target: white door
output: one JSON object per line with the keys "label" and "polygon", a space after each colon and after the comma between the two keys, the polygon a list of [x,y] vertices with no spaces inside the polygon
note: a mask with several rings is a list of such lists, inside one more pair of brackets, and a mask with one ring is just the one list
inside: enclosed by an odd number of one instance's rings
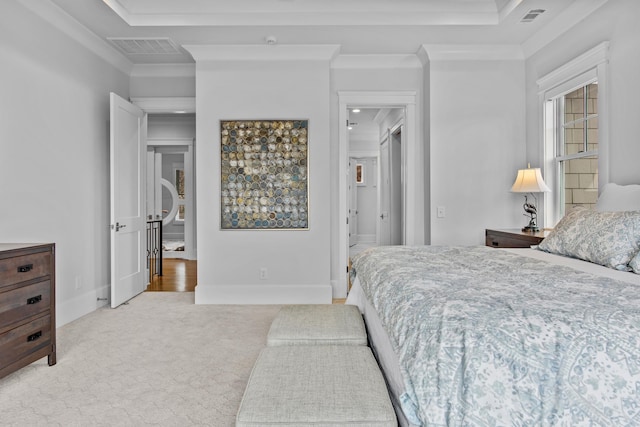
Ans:
{"label": "white door", "polygon": [[390,197],[390,213],[389,217],[390,227],[390,245],[400,245],[404,244],[403,220],[404,216],[403,208],[404,204],[403,195],[402,168],[403,163],[402,158],[402,126],[390,134],[389,159]]}
{"label": "white door", "polygon": [[356,180],[356,159],[350,157],[349,164],[350,171],[349,174],[349,194],[350,198],[349,207],[349,247],[353,246],[357,244],[358,222],[358,209],[357,192],[358,190]]}
{"label": "white door", "polygon": [[380,202],[379,225],[379,245],[383,246],[391,244],[391,225],[390,221],[391,201],[390,157],[389,142],[387,137],[380,146]]}
{"label": "white door", "polygon": [[112,92],[110,98],[110,185],[111,255],[111,308],[118,306],[144,291],[146,282],[146,202],[145,175],[147,116],[142,110]]}

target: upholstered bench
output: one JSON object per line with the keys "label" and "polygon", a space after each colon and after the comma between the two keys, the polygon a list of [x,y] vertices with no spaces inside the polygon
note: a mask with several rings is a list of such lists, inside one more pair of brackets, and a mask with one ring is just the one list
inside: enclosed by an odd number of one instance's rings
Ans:
{"label": "upholstered bench", "polygon": [[363,318],[357,306],[340,304],[330,305],[296,305],[284,306],[278,313],[271,326],[267,339],[267,346],[294,345],[367,345],[367,337]]}
{"label": "upholstered bench", "polygon": [[354,426],[397,426],[397,421],[384,380],[370,348],[366,346],[324,345],[267,347],[260,353],[249,379],[236,419],[236,426]]}

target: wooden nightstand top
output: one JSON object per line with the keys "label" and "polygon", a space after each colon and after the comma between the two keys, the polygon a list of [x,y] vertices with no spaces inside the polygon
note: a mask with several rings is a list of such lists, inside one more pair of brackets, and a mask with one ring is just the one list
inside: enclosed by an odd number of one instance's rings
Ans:
{"label": "wooden nightstand top", "polygon": [[539,244],[545,237],[547,237],[551,230],[547,229],[536,232],[524,232],[520,229],[486,229],[486,246],[508,248],[525,248],[530,246]]}

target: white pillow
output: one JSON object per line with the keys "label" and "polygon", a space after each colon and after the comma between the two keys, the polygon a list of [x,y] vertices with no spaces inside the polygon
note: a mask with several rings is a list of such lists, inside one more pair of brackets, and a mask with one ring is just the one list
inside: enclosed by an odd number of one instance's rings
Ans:
{"label": "white pillow", "polygon": [[538,249],[547,252],[580,259],[623,271],[629,271],[634,268],[629,266],[629,262],[637,256],[640,249],[640,211],[600,212],[578,206],[565,215],[544,240],[538,245]]}
{"label": "white pillow", "polygon": [[636,211],[640,210],[640,185],[635,184],[627,185],[620,185],[613,183],[609,183],[604,186],[596,204],[596,211]]}

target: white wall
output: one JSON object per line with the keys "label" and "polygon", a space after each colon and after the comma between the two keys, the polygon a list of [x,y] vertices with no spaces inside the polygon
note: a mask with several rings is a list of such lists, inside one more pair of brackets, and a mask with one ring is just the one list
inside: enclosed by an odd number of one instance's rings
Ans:
{"label": "white wall", "polygon": [[[195,128],[196,124],[195,115],[191,114],[151,114],[148,119],[148,139],[170,140],[171,139],[189,139],[193,140],[195,137]],[[149,95],[140,95],[143,96],[151,96]]]}
{"label": "white wall", "polygon": [[[197,134],[198,148],[197,162],[198,282],[196,293],[196,303],[331,303],[331,293],[329,269],[330,245],[330,168],[329,66],[335,47],[279,46],[211,47],[188,47],[196,59]],[[220,119],[309,119],[309,230],[220,230]],[[268,278],[260,281],[260,268],[267,268]]]}
{"label": "white wall", "polygon": [[593,47],[604,41],[610,41],[609,81],[610,153],[610,180],[619,184],[640,183],[640,168],[637,163],[640,158],[640,145],[638,133],[638,117],[640,117],[640,106],[636,80],[640,66],[640,26],[637,19],[640,14],[640,3],[636,0],[617,0],[608,2],[594,13],[527,60],[526,64],[527,114],[527,156],[537,164],[541,164],[541,132],[539,120],[541,109],[539,105],[537,80]]}
{"label": "white wall", "polygon": [[0,16],[0,52],[2,59],[0,70],[0,165],[0,240],[4,242],[56,242],[56,319],[59,326],[94,310],[105,303],[96,300],[109,295],[109,91],[128,97],[128,76],[107,63],[76,41],[52,26],[49,20],[39,17],[16,2],[3,1]]}
{"label": "white wall", "polygon": [[141,97],[195,97],[195,64],[137,64],[133,67],[130,77],[130,95],[132,98]]}
{"label": "white wall", "polygon": [[[521,196],[509,192],[519,168],[525,167],[525,125],[524,60],[467,60],[430,58],[430,118],[431,244],[436,245],[475,245],[484,243],[485,228],[516,228],[525,225]],[[445,208],[446,218],[437,218],[436,210],[439,205]]]}

